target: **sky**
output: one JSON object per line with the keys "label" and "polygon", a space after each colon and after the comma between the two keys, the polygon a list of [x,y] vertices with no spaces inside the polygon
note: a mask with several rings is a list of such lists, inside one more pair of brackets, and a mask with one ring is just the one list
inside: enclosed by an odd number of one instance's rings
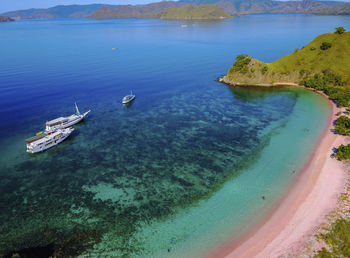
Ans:
{"label": "sky", "polygon": [[159,0],[0,0],[0,13],[17,10],[33,8],[46,8],[51,7],[57,5],[83,4],[101,3],[104,4],[116,4],[114,5],[123,4],[143,4],[147,3],[161,1]]}

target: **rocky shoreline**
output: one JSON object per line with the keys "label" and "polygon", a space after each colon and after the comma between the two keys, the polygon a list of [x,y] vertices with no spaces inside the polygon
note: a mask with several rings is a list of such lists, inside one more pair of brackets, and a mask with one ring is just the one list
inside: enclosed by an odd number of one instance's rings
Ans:
{"label": "rocky shoreline", "polygon": [[1,16],[0,14],[0,22],[11,22],[15,20],[7,16]]}
{"label": "rocky shoreline", "polygon": [[234,81],[229,79],[227,75],[226,75],[222,77],[217,80],[222,83],[226,84],[230,86],[237,86],[262,87],[270,87],[287,86],[301,86],[301,85],[294,82],[283,82],[265,83],[250,83]]}

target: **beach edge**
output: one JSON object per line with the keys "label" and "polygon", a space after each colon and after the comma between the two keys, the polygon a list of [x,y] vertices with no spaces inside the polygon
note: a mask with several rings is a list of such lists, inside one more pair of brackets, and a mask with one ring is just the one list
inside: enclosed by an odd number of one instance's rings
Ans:
{"label": "beach edge", "polygon": [[[338,198],[345,190],[347,183],[349,165],[332,158],[333,148],[341,144],[346,144],[350,142],[346,137],[332,133],[333,122],[337,117],[337,113],[344,111],[343,108],[338,108],[324,93],[298,85],[294,83],[279,83],[276,85],[269,85],[267,87],[284,86],[299,87],[314,91],[326,98],[330,106],[330,111],[326,125],[321,136],[317,141],[309,158],[301,170],[296,180],[276,207],[265,220],[260,223],[255,229],[238,241],[229,240],[208,254],[207,257],[266,257],[295,256],[302,252],[306,245],[323,224],[327,223],[327,216],[338,207]],[[266,86],[268,85],[246,85],[247,87],[256,86]],[[230,86],[234,86],[224,81],[220,81]]]}

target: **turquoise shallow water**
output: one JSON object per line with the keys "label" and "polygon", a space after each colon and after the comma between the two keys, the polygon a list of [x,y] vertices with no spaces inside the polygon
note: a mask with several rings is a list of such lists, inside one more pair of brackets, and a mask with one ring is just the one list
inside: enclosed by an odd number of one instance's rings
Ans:
{"label": "turquoise shallow water", "polygon": [[[248,53],[265,61],[271,61],[306,43],[320,33],[331,31],[336,26],[350,24],[347,17],[324,17],[293,15],[276,16],[248,16],[219,23],[189,23],[187,28],[181,28],[182,22],[149,20],[113,20],[109,21],[59,20],[24,21],[1,25],[2,45],[0,49],[0,142],[3,147],[0,153],[0,254],[27,247],[54,244],[62,256],[84,254],[101,254],[123,256],[198,256],[221,242],[228,236],[239,236],[273,207],[293,180],[310,153],[325,124],[329,110],[326,101],[316,93],[294,88],[272,89],[230,88],[214,81],[219,75],[226,72],[237,54]],[[76,127],[74,134],[59,146],[38,155],[30,155],[25,152],[24,139],[43,129],[45,121],[74,112],[74,101],[78,102],[81,111],[92,109],[87,119]],[[121,98],[131,90],[136,93],[136,101],[128,107],[122,107]]]}

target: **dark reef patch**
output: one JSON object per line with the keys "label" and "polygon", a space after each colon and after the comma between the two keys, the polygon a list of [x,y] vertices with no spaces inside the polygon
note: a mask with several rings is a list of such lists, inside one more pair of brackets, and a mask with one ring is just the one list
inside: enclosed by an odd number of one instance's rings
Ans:
{"label": "dark reef patch", "polygon": [[87,252],[95,244],[100,242],[105,233],[113,229],[114,243],[113,247],[120,255],[143,254],[143,246],[132,238],[133,234],[139,230],[140,225],[172,215],[179,209],[194,205],[200,200],[208,198],[228,180],[240,175],[242,169],[251,165],[268,142],[272,128],[264,132],[267,127],[282,126],[293,109],[297,96],[292,92],[259,91],[254,93],[245,89],[233,89],[233,96],[217,102],[212,97],[212,93],[206,92],[193,103],[186,98],[195,99],[190,93],[170,98],[158,104],[157,108],[145,106],[141,113],[134,111],[136,104],[117,115],[109,110],[104,104],[95,108],[96,112],[103,113],[106,119],[102,126],[98,119],[90,120],[82,126],[78,137],[73,138],[68,142],[63,143],[56,148],[35,156],[22,155],[15,164],[8,165],[1,170],[0,179],[0,221],[5,221],[0,226],[0,254],[10,254],[31,247],[47,247],[53,244],[53,252],[57,257],[76,256]]}

